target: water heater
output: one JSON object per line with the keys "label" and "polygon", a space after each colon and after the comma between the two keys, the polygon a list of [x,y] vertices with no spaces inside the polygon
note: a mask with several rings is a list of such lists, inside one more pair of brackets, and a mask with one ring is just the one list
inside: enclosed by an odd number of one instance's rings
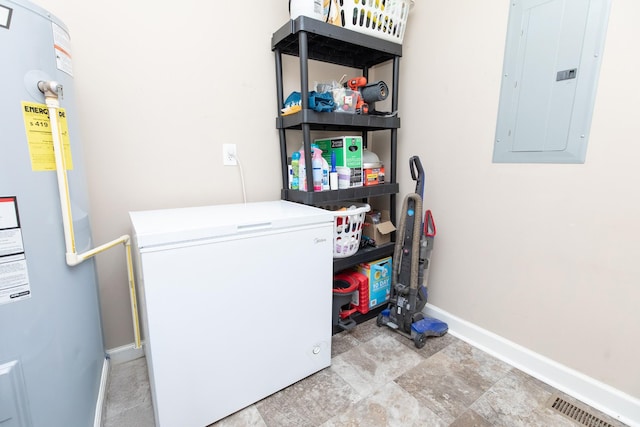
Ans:
{"label": "water heater", "polygon": [[64,148],[76,249],[80,252],[91,247],[87,186],[83,164],[74,94],[71,42],[66,26],[46,11],[24,0],[0,0],[0,51],[3,55],[0,70],[0,252],[0,426],[7,427],[45,426],[50,427],[85,427],[95,424],[103,374],[106,369],[95,266],[92,259],[72,267],[65,262],[65,242],[51,131],[51,119],[37,84],[42,81],[56,81],[62,86],[58,122]]}

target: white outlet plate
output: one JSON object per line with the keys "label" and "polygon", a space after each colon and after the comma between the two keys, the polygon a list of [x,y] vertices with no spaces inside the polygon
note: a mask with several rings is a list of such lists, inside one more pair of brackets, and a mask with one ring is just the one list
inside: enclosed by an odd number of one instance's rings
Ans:
{"label": "white outlet plate", "polygon": [[223,144],[222,148],[223,154],[223,165],[228,165],[233,166],[237,165],[236,152],[236,144]]}

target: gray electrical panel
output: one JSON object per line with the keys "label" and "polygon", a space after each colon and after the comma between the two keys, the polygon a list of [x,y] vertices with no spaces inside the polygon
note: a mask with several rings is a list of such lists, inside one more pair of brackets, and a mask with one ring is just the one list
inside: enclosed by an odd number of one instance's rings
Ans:
{"label": "gray electrical panel", "polygon": [[511,0],[493,159],[494,163],[584,163],[609,12],[612,0]]}

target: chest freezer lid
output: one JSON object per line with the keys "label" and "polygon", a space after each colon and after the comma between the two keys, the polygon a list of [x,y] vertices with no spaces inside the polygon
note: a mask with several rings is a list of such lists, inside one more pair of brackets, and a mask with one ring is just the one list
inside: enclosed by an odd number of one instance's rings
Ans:
{"label": "chest freezer lid", "polygon": [[333,224],[334,217],[328,210],[286,201],[279,200],[263,202],[169,209],[130,212],[130,218],[139,248],[193,241],[226,236],[240,236],[262,231],[284,229],[292,227],[317,224]]}

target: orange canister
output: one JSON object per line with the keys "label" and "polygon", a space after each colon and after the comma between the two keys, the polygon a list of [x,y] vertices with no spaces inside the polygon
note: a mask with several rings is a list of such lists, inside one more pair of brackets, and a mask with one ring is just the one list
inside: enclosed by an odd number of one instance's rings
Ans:
{"label": "orange canister", "polygon": [[363,151],[363,186],[370,186],[384,183],[384,167],[378,156],[374,152],[369,151],[365,148]]}
{"label": "orange canister", "polygon": [[363,164],[363,186],[369,186],[384,183],[384,167],[381,162],[377,162],[373,163],[367,163]]}

